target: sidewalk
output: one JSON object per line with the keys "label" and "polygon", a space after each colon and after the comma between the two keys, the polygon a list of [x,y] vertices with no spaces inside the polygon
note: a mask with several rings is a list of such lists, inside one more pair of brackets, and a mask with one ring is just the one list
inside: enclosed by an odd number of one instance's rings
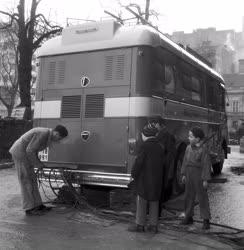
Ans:
{"label": "sidewalk", "polygon": [[219,249],[223,250],[236,249],[227,242],[222,241],[214,235],[204,234],[198,228],[202,225],[196,224],[191,228],[180,228],[173,222],[165,223],[160,226],[160,232],[155,235],[148,233],[133,233],[126,231],[130,222],[123,222],[106,216],[102,218],[86,211],[80,211],[72,208],[70,209],[60,205],[44,216],[36,217],[26,217],[21,209],[21,198],[16,174],[14,169],[4,169],[0,173],[0,249],[43,250],[90,249],[145,249],[186,250],[206,250]]}

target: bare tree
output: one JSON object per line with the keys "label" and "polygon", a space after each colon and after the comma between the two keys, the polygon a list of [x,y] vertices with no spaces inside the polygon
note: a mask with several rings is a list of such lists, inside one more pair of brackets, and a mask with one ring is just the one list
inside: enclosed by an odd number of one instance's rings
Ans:
{"label": "bare tree", "polygon": [[7,110],[9,116],[11,116],[12,110],[15,104],[16,96],[18,91],[17,70],[18,53],[17,46],[17,40],[12,29],[13,28],[4,30],[1,34],[0,51],[0,76],[1,80],[0,91],[0,100]]}
{"label": "bare tree", "polygon": [[134,20],[136,19],[138,24],[148,25],[153,27],[157,29],[157,27],[153,26],[150,21],[149,22],[150,17],[156,17],[158,20],[159,13],[154,10],[152,10],[150,9],[150,5],[151,1],[149,0],[145,0],[145,9],[143,12],[143,8],[140,4],[136,3],[132,3],[124,5],[120,0],[117,0],[118,5],[123,8],[127,9],[133,16],[132,18],[122,18],[122,13],[120,8],[120,12],[117,15],[110,12],[106,10],[105,13],[106,13],[116,19],[117,19],[117,21],[123,24],[127,21]]}
{"label": "bare tree", "polygon": [[35,51],[41,44],[44,40],[49,38],[61,32],[62,29],[63,28],[57,25],[53,25],[46,18],[43,14],[37,14],[37,8],[41,0],[32,0],[31,5],[29,16],[26,16],[25,6],[26,8],[25,0],[19,0],[16,12],[12,11],[10,12],[0,11],[0,13],[9,19],[1,29],[6,29],[16,24],[17,29],[18,47],[18,61],[17,65],[18,75],[18,83],[20,94],[20,98],[21,102],[19,106],[26,107],[26,111],[25,116],[26,119],[31,119],[31,96],[30,92],[31,88],[32,70],[32,58]]}

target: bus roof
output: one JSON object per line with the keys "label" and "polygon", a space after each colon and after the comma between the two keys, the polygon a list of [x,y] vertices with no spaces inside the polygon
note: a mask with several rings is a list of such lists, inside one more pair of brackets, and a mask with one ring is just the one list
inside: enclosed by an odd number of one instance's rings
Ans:
{"label": "bus roof", "polygon": [[84,52],[86,51],[90,51],[128,47],[140,46],[145,45],[154,47],[159,46],[165,47],[180,56],[204,69],[224,83],[224,80],[220,74],[201,61],[164,35],[158,32],[154,29],[148,26],[144,25],[125,26],[120,24],[113,20],[108,20],[106,21],[85,23],[80,25],[72,26],[63,29],[62,35],[51,39],[44,43],[38,51],[38,57],[50,56]]}

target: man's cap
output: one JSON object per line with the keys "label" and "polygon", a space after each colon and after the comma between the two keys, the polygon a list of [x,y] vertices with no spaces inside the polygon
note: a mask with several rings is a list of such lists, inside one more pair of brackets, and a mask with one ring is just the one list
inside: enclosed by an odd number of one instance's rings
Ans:
{"label": "man's cap", "polygon": [[142,134],[147,137],[157,136],[155,135],[158,133],[158,129],[154,126],[152,125],[154,124],[148,124],[146,125],[145,125],[142,131]]}
{"label": "man's cap", "polygon": [[153,124],[157,123],[161,125],[165,122],[164,121],[162,117],[160,116],[152,116],[154,117],[150,117],[148,120],[149,123],[155,123]]}

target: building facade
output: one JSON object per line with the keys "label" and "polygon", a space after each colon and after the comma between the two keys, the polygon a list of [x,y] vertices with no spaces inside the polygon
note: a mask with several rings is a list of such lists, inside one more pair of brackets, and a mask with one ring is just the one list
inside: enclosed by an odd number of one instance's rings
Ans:
{"label": "building facade", "polygon": [[226,82],[227,100],[227,107],[226,107],[228,119],[228,127],[230,135],[233,138],[238,137],[238,132],[240,128],[244,125],[244,74],[225,74],[227,75],[223,75]]}
{"label": "building facade", "polygon": [[238,131],[243,127],[244,129],[244,17],[243,20],[242,32],[236,32],[233,30],[226,30],[218,31],[214,28],[203,29],[199,29],[187,34],[181,31],[179,32],[174,32],[171,37],[174,42],[179,43],[192,48],[203,57],[208,60],[214,69],[223,75],[226,83],[227,99],[226,101],[227,105],[226,107],[228,119],[228,128],[231,137],[238,137]]}
{"label": "building facade", "polygon": [[182,44],[185,46],[189,46],[211,63],[213,68],[217,71],[222,74],[229,74],[237,72],[238,64],[238,58],[237,54],[239,53],[237,47],[241,44],[238,40],[241,36],[233,30],[228,30],[218,31],[214,28],[209,28],[207,29],[198,29],[192,32],[187,34],[183,32],[174,32],[171,37],[174,42]]}

